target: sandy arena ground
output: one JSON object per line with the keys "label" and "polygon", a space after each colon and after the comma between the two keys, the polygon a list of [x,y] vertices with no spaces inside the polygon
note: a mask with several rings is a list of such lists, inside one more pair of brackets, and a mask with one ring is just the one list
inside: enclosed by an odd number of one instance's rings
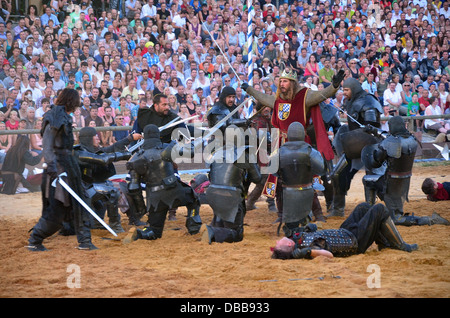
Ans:
{"label": "sandy arena ground", "polygon": [[[365,254],[342,258],[327,259],[322,257],[311,260],[272,260],[270,249],[277,239],[275,220],[277,214],[268,212],[265,201],[257,201],[257,210],[249,211],[245,220],[245,237],[243,241],[235,244],[206,244],[200,241],[200,235],[189,236],[184,227],[186,208],[178,208],[177,221],[167,221],[163,238],[155,241],[139,240],[124,246],[121,241],[104,239],[113,237],[107,230],[93,230],[93,242],[100,249],[93,251],[80,251],[76,249],[76,238],[54,235],[45,241],[45,246],[51,251],[40,253],[33,253],[24,248],[29,235],[27,231],[32,228],[39,218],[41,210],[40,192],[11,195],[0,195],[0,233],[1,237],[0,298],[93,298],[104,297],[145,298],[317,298],[334,297],[357,298],[446,298],[450,297],[450,227],[441,225],[428,226],[398,227],[406,242],[419,244],[419,251],[408,253],[395,250],[378,251],[374,244]],[[420,189],[424,177],[431,177],[439,181],[450,181],[450,165],[414,166],[410,192],[410,202],[406,204],[405,211],[421,216],[431,215],[434,210],[450,220],[449,202],[428,202]],[[354,178],[347,200],[346,215],[359,203],[363,201],[362,172]],[[323,224],[323,228],[337,228],[345,218],[333,218]],[[201,215],[205,223],[209,223],[212,217],[210,206],[202,206]],[[122,222],[125,229],[129,229],[127,217],[123,215]],[[324,209],[324,197],[320,197]]]}

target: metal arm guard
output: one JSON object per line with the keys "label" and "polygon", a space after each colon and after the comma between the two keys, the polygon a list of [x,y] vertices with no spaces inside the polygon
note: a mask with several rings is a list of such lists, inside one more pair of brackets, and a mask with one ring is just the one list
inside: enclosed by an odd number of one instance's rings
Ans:
{"label": "metal arm guard", "polygon": [[134,170],[130,170],[129,172],[130,176],[130,182],[127,187],[129,192],[132,193],[133,193],[137,192],[141,190],[140,181],[140,177],[138,173]]}
{"label": "metal arm guard", "polygon": [[114,161],[116,157],[115,154],[107,153],[98,154],[86,151],[82,150],[78,151],[78,159],[83,162],[101,165],[108,165]]}

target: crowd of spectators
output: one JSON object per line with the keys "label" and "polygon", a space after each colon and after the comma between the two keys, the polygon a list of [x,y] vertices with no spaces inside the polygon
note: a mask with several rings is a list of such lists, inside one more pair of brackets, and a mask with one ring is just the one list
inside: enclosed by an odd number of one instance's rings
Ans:
{"label": "crowd of spectators", "polygon": [[[407,0],[403,1],[347,0],[324,1],[266,0],[254,1],[249,17],[247,1],[229,0],[112,0],[107,1],[75,0],[46,0],[41,9],[30,4],[24,16],[12,21],[7,7],[0,10],[0,129],[38,129],[42,118],[61,89],[69,86],[79,91],[82,107],[73,114],[74,127],[134,125],[139,108],[151,107],[155,94],[167,94],[172,110],[184,118],[198,114],[193,123],[202,124],[206,119],[205,113],[217,100],[224,86],[236,88],[236,103],[240,104],[246,97],[239,84],[248,80],[248,19],[252,20],[254,42],[250,45],[253,61],[253,87],[268,94],[275,94],[280,73],[286,68],[295,68],[301,84],[312,89],[320,89],[329,85],[334,74],[344,68],[346,76],[358,79],[365,90],[377,96],[388,114],[404,115],[449,113],[449,67],[450,11],[448,1]],[[442,132],[450,129],[448,121],[417,121],[416,129],[434,129]],[[127,131],[99,132],[103,147],[126,136]],[[5,152],[14,144],[15,135],[1,135],[0,151]],[[31,147],[39,153],[41,146],[38,134],[31,138]],[[331,102],[342,107],[343,98],[341,90]],[[245,107],[241,112],[241,117],[250,117],[249,109]]]}

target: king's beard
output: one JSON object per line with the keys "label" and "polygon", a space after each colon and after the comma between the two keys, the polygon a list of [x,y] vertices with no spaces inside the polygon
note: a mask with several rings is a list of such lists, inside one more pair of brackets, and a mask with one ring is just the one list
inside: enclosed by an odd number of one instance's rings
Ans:
{"label": "king's beard", "polygon": [[276,99],[280,98],[283,100],[292,100],[294,99],[299,87],[297,82],[291,80],[291,84],[289,88],[286,92],[283,93],[280,88],[279,86],[276,93]]}

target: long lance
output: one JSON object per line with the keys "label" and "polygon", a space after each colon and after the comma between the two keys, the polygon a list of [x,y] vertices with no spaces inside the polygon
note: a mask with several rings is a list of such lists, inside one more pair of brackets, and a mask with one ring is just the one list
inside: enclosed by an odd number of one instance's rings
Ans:
{"label": "long lance", "polygon": [[[200,115],[196,115],[183,119],[177,121],[178,118],[179,120],[179,117],[177,117],[165,125],[158,128],[160,132],[164,130],[180,124],[198,117]],[[134,145],[129,148],[128,149],[129,152],[133,152],[134,151],[138,148],[144,143],[144,139],[141,139]]]}
{"label": "long lance", "polygon": [[202,25],[209,35],[212,40],[216,45],[219,49],[221,53],[227,62],[234,73],[238,81],[241,83],[241,81],[237,73],[226,56],[223,52],[221,48],[215,40],[214,38],[206,27],[205,26],[203,21]]}
{"label": "long lance", "polygon": [[[68,175],[64,172],[65,173],[60,174],[57,179],[58,181],[64,189],[72,195],[72,197],[76,199],[93,217],[102,224],[102,226],[106,228],[109,232],[115,236],[117,236],[117,235],[100,217],[91,209],[87,203],[78,196],[62,178],[64,176],[68,177],[66,176]],[[57,185],[55,181],[52,185],[53,186]]]}

